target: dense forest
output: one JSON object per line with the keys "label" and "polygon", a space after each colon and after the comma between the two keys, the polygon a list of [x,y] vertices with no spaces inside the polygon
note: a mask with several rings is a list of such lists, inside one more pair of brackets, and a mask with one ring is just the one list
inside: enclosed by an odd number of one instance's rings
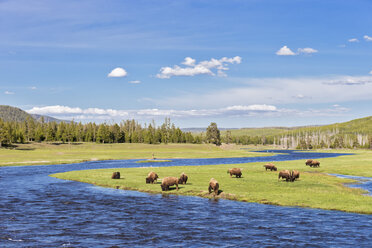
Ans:
{"label": "dense forest", "polygon": [[149,144],[166,143],[203,143],[202,135],[193,136],[190,132],[182,132],[181,128],[176,128],[175,125],[170,123],[170,119],[166,118],[164,123],[160,126],[156,127],[154,122],[143,126],[134,120],[129,120],[123,121],[119,124],[113,124],[101,123],[103,124],[89,123],[85,124],[73,122],[45,122],[42,116],[39,122],[29,116],[25,121],[20,122],[14,121],[9,121],[5,122],[0,119],[0,145],[6,145],[14,143],[22,143],[34,141],[39,142],[45,141],[50,142],[86,142],[109,143],[145,143]]}

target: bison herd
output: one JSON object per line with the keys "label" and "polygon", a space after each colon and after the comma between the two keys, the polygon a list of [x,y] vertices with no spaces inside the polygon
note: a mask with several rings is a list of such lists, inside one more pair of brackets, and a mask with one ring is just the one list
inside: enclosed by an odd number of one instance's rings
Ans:
{"label": "bison herd", "polygon": [[[187,184],[188,176],[184,173],[182,173],[179,178],[175,177],[166,177],[162,179],[161,183],[161,187],[162,191],[168,191],[170,187],[175,185],[177,190],[179,189],[178,184]],[[300,175],[300,172],[296,170],[280,170],[278,177],[278,182],[281,178],[286,181],[293,182],[299,179]],[[219,184],[217,180],[212,177],[209,182],[208,191],[210,193],[214,192],[215,195],[218,195],[219,191]],[[152,171],[147,174],[146,180],[146,184],[152,184],[157,183],[158,175]],[[231,178],[234,174],[236,178],[242,178],[242,169],[238,168],[232,168],[227,171]],[[320,167],[320,162],[316,160],[308,159],[305,163],[306,166],[315,167]],[[273,171],[277,171],[277,167],[272,163],[268,163],[262,166],[267,170]],[[113,172],[111,179],[120,179],[120,172]]]}

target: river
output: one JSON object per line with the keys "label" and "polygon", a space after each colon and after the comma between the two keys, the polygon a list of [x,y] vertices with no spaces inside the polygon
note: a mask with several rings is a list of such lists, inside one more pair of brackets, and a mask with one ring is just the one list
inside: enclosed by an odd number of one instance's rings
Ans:
{"label": "river", "polygon": [[[230,247],[285,247],[289,246],[306,247],[372,247],[372,215],[366,215],[324,210],[274,206],[225,200],[212,200],[198,197],[176,196],[167,196],[104,188],[82,183],[62,180],[50,177],[50,174],[75,170],[106,168],[140,167],[144,164],[134,163],[138,160],[111,160],[107,161],[96,161],[74,164],[39,166],[5,167],[0,168],[0,247],[141,247],[145,246],[166,247],[207,247],[211,246]],[[306,153],[286,150],[285,153],[269,157],[198,159],[175,159],[170,162],[152,164],[155,166],[200,165],[295,160],[299,159],[332,157],[349,154],[319,153]],[[150,162],[145,166],[151,166]]]}

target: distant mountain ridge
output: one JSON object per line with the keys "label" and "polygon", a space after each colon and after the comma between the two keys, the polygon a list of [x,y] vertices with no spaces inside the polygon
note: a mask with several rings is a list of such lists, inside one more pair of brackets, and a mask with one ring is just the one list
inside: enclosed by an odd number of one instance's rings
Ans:
{"label": "distant mountain ridge", "polygon": [[57,119],[52,117],[35,114],[30,114],[23,110],[19,108],[6,105],[0,105],[0,118],[1,120],[9,122],[9,121],[22,122],[27,120],[27,118],[32,118],[37,121],[41,121],[41,118],[44,117],[44,122],[48,123],[49,122],[55,122],[59,123],[61,122],[65,122],[67,121]]}

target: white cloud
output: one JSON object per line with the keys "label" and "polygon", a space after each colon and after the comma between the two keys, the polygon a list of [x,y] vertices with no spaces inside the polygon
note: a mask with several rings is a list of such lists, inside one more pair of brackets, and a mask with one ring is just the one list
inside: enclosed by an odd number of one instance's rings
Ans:
{"label": "white cloud", "polygon": [[114,69],[108,74],[108,77],[123,77],[127,76],[127,73],[125,69],[119,67]]}
{"label": "white cloud", "polygon": [[363,38],[367,41],[372,41],[372,37],[368,36],[369,35],[365,35]]}
{"label": "white cloud", "polygon": [[308,54],[317,53],[318,51],[318,50],[311,48],[299,48],[298,50],[298,54],[302,53],[304,54]]}
{"label": "white cloud", "polygon": [[194,66],[196,61],[197,60],[190,58],[192,57],[186,57],[184,61],[184,62],[181,63],[187,66]]}
{"label": "white cloud", "polygon": [[35,86],[30,87],[31,90],[36,90],[38,88]]}
{"label": "white cloud", "polygon": [[110,109],[90,108],[84,109],[77,107],[60,106],[60,105],[40,107],[35,107],[27,111],[29,114],[40,114],[53,116],[59,118],[80,120],[95,119],[99,120],[122,119],[149,119],[157,117],[179,117],[183,118],[196,117],[204,117],[250,115],[260,113],[279,111],[276,106],[263,104],[264,105],[255,104],[253,105],[237,105],[220,108],[183,110],[165,109],[151,109],[129,110],[118,110]]}
{"label": "white cloud", "polygon": [[267,104],[260,105],[254,104],[256,105],[250,105],[246,106],[240,105],[236,105],[225,108],[228,111],[232,110],[245,111],[276,111],[277,109],[275,106],[271,105],[265,105]]}
{"label": "white cloud", "polygon": [[16,93],[9,91],[5,91],[4,94],[8,95],[12,95]]}
{"label": "white cloud", "polygon": [[139,80],[135,80],[133,81],[129,81],[129,83],[134,84],[139,84],[142,82]]}
{"label": "white cloud", "polygon": [[360,41],[356,38],[352,38],[347,41],[352,43],[354,42],[358,42]]}
{"label": "white cloud", "polygon": [[297,54],[295,53],[291,50],[291,49],[286,46],[283,46],[283,47],[279,49],[276,53],[276,55],[283,56],[292,56]]}
{"label": "white cloud", "polygon": [[372,75],[372,70],[368,73]]}
{"label": "white cloud", "polygon": [[299,48],[297,49],[297,53],[295,53],[289,48],[287,46],[283,46],[283,47],[279,49],[276,53],[276,55],[283,56],[294,56],[302,54],[311,54],[316,53],[319,51],[317,50],[309,47],[305,48]]}
{"label": "white cloud", "polygon": [[34,114],[43,114],[53,116],[60,119],[80,121],[114,121],[118,122],[124,119],[150,120],[155,119],[161,120],[165,117],[177,118],[178,119],[206,118],[253,117],[261,116],[264,117],[290,117],[297,116],[301,117],[306,116],[338,116],[350,110],[333,104],[333,108],[317,109],[307,109],[303,110],[279,108],[273,105],[263,104],[253,104],[251,105],[236,105],[219,108],[203,109],[188,109],[184,110],[166,109],[158,109],[120,110],[93,108],[84,109],[78,108],[73,108],[66,106],[58,106],[35,107],[28,111],[27,112]]}
{"label": "white cloud", "polygon": [[196,65],[196,60],[189,57],[185,57],[187,58],[181,63],[187,67],[181,67],[177,65],[170,67],[162,67],[156,77],[164,79],[167,79],[173,76],[192,76],[204,74],[213,75],[214,77],[215,73],[211,70],[216,68],[218,76],[226,76],[225,70],[226,71],[230,69],[227,66],[228,63],[232,64],[237,63],[235,64],[240,64],[242,59],[238,56],[234,56],[236,57],[230,58],[224,57],[220,59],[216,59],[212,58],[211,60],[207,61],[202,61]]}

